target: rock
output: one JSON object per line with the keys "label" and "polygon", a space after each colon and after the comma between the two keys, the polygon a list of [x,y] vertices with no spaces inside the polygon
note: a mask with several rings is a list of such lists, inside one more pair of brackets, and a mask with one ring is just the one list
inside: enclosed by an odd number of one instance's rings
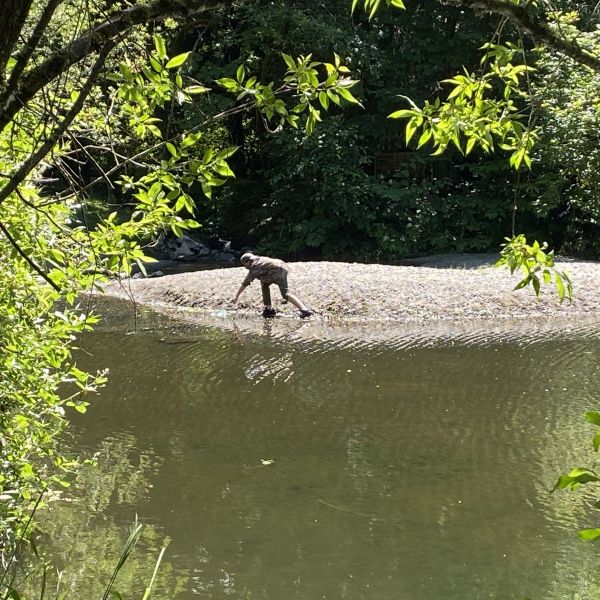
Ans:
{"label": "rock", "polygon": [[[145,274],[138,270],[132,275],[132,279],[137,279],[152,278],[161,277],[165,275],[164,271],[159,270],[151,272],[148,272]],[[148,263],[151,264],[153,263]]]}
{"label": "rock", "polygon": [[236,259],[234,254],[232,253],[234,252],[220,252],[217,257],[217,261],[222,263],[229,264],[234,264]]}
{"label": "rock", "polygon": [[207,243],[209,249],[214,251],[214,250],[223,252],[231,250],[231,241],[225,240],[218,237],[213,237],[208,240]]}
{"label": "rock", "polygon": [[[160,271],[164,272],[170,270],[179,265],[179,262],[171,260],[156,260],[152,262],[147,262],[143,263],[144,268],[147,274],[146,277],[149,277],[154,272]],[[132,277],[143,278],[145,277],[141,272],[139,265],[136,263],[132,265]]]}
{"label": "rock", "polygon": [[169,258],[176,260],[189,260],[196,257],[208,255],[208,249],[201,243],[186,235],[171,240],[167,240],[166,245],[167,248],[170,253]]}

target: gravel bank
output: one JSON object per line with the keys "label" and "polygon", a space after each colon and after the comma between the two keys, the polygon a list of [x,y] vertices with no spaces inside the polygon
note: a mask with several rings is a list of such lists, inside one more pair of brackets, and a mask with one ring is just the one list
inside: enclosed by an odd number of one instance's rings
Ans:
{"label": "gravel bank", "polygon": [[[491,264],[494,258],[460,255],[451,258],[447,256],[423,260],[419,266],[391,266],[387,265],[329,262],[306,262],[290,263],[289,288],[317,313],[313,318],[325,321],[375,321],[409,323],[449,320],[455,321],[588,316],[600,315],[600,264],[593,262],[565,261],[557,264],[569,273],[575,289],[575,301],[559,303],[554,286],[545,286],[538,300],[531,289],[512,291],[520,278],[505,269],[494,268]],[[262,308],[259,282],[255,282],[244,292],[237,307],[231,301],[247,271],[241,267],[183,273],[148,279],[129,279],[109,285],[107,292],[110,296],[129,297],[141,304],[190,308],[210,314],[224,310],[234,315],[259,316]],[[290,304],[282,304],[277,287],[272,287],[273,303],[283,316],[297,316],[297,310]]]}

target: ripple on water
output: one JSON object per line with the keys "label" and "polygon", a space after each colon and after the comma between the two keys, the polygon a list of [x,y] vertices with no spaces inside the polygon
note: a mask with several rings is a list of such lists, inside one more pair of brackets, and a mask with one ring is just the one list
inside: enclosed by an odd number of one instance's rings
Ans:
{"label": "ripple on water", "polygon": [[[307,598],[327,589],[330,596],[364,597],[367,583],[376,598],[466,598],[475,590],[481,597],[516,598],[527,596],[562,599],[579,573],[593,581],[595,568],[584,545],[577,545],[576,528],[593,524],[594,516],[579,495],[548,492],[561,472],[594,459],[582,413],[595,407],[600,389],[600,324],[593,322],[434,323],[426,325],[356,324],[351,327],[291,320],[197,319],[180,320],[147,315],[139,318],[140,335],[95,334],[88,348],[113,369],[111,383],[83,426],[97,433],[83,432],[87,440],[104,439],[127,425],[140,448],[151,447],[165,466],[152,475],[151,517],[174,537],[177,573],[192,569],[192,590],[184,599],[232,585],[235,591],[274,598],[284,597],[290,589]],[[205,549],[201,564],[197,556],[199,547]]]}

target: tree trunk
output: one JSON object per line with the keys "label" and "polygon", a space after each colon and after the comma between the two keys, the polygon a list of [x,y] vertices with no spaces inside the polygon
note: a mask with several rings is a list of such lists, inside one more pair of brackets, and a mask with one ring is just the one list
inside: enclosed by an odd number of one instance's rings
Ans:
{"label": "tree trunk", "polygon": [[[204,12],[211,12],[223,5],[225,0],[153,0],[148,3],[136,4],[108,15],[104,21],[92,27],[66,46],[50,54],[42,63],[28,71],[24,72],[9,90],[0,90],[0,131],[4,128],[13,118],[42,88],[65,72],[74,64],[95,53],[107,43],[116,42],[136,26],[171,16],[183,18]],[[9,7],[2,6],[0,13],[0,58],[5,57],[0,64],[3,73],[6,61],[15,48],[19,34],[32,4],[32,0],[5,0]],[[19,11],[18,17],[10,13],[10,6]],[[10,39],[9,30],[13,33]]]}
{"label": "tree trunk", "polygon": [[4,0],[0,13],[0,76],[3,82],[6,64],[12,53],[30,10],[32,4],[32,0]]}

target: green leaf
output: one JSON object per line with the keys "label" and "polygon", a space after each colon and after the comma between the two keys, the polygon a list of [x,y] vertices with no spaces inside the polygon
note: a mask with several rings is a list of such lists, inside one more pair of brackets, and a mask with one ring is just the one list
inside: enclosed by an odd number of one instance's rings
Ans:
{"label": "green leaf", "polygon": [[145,590],[142,600],[147,600],[150,598],[151,590],[154,584],[160,565],[163,556],[166,549],[166,547],[163,547],[160,552],[159,556],[155,564],[153,574],[149,583]]}
{"label": "green leaf", "polygon": [[555,280],[556,287],[560,302],[564,301],[565,293],[565,287],[562,280],[561,276],[557,273]]}
{"label": "green leaf", "polygon": [[422,147],[424,145],[429,141],[432,136],[432,130],[430,129],[426,129],[428,130],[424,130],[420,137],[418,141],[418,148]]}
{"label": "green leaf", "polygon": [[156,137],[160,139],[161,137],[162,139],[162,133],[159,128],[155,125],[148,125],[147,129]]}
{"label": "green leaf", "polygon": [[228,78],[222,78],[215,81],[220,85],[230,91],[236,92],[241,90],[242,88],[235,80]]}
{"label": "green leaf", "polygon": [[214,171],[220,175],[226,177],[235,177],[234,173],[224,161],[216,162],[213,167]]}
{"label": "green leaf", "polygon": [[589,469],[579,467],[581,468],[576,468],[569,472],[568,476],[580,483],[586,483],[600,481],[600,479],[594,472]]}
{"label": "green leaf", "polygon": [[358,103],[358,101],[347,88],[341,87],[337,87],[336,90],[340,96],[341,96],[347,101],[351,103],[356,104]]}
{"label": "green leaf", "polygon": [[127,64],[121,63],[120,62],[119,67],[119,68],[123,76],[127,81],[131,81],[133,77],[133,75],[130,69]]}
{"label": "green leaf", "polygon": [[590,411],[585,413],[586,420],[592,424],[600,426],[600,413],[594,411]]}
{"label": "green leaf", "polygon": [[167,56],[166,48],[164,40],[160,35],[155,34],[153,37],[154,45],[158,55],[161,60],[165,60]]}
{"label": "green leaf", "polygon": [[314,130],[315,122],[314,113],[310,112],[307,119],[305,126],[305,130],[307,134],[308,135],[312,134],[313,130]]}
{"label": "green leaf", "polygon": [[379,8],[380,0],[367,0],[366,4],[369,5],[370,3],[371,7],[371,10],[369,16],[369,20],[371,20]]}
{"label": "green leaf", "polygon": [[282,52],[282,56],[284,60],[290,71],[295,71],[297,68],[296,64],[294,60],[290,55],[283,53]]}
{"label": "green leaf", "polygon": [[319,94],[319,100],[322,106],[325,110],[327,110],[329,105],[329,99],[327,95],[323,90]]}
{"label": "green leaf", "polygon": [[192,86],[185,87],[184,92],[191,95],[195,95],[207,93],[211,89],[201,85],[192,85]]}
{"label": "green leaf", "polygon": [[184,64],[188,59],[192,51],[189,51],[178,55],[172,58],[167,62],[166,67],[167,69],[171,69],[176,68]]}
{"label": "green leaf", "polygon": [[184,149],[194,145],[201,139],[202,135],[198,132],[192,133],[185,136],[182,141],[180,147]]}
{"label": "green leaf", "polygon": [[409,143],[417,129],[415,122],[415,118],[413,117],[407,122],[406,126],[406,130],[405,141],[408,146],[408,142]]}
{"label": "green leaf", "polygon": [[522,289],[530,283],[532,279],[532,278],[531,274],[519,282],[513,289],[516,290]]}
{"label": "green leaf", "polygon": [[217,154],[216,159],[220,160],[224,160],[232,156],[240,148],[236,146],[234,146],[226,148]]}
{"label": "green leaf", "polygon": [[551,271],[550,273],[549,269],[545,269],[543,272],[543,276],[544,282],[545,284],[549,284],[551,282],[552,278]]}
{"label": "green leaf", "polygon": [[388,115],[388,118],[394,118],[392,119],[403,118],[411,117],[415,116],[415,111],[411,109],[400,109]]}
{"label": "green leaf", "polygon": [[[328,97],[337,105],[341,105],[341,102],[338,95],[332,90],[327,89],[327,93]],[[302,106],[305,107],[305,105]]]}
{"label": "green leaf", "polygon": [[245,76],[245,70],[244,65],[240,65],[237,70],[236,74],[236,78],[237,80],[240,84],[244,82]]}
{"label": "green leaf", "polygon": [[21,468],[19,473],[21,478],[26,479],[31,479],[35,477],[35,473],[33,469],[33,466],[29,463],[25,463]]}
{"label": "green leaf", "polygon": [[465,154],[468,155],[472,151],[476,144],[478,140],[475,136],[473,136],[468,139],[466,146]]}
{"label": "green leaf", "polygon": [[588,541],[589,540],[594,540],[600,537],[600,529],[585,529],[579,531],[577,535],[581,538],[580,539]]}
{"label": "green leaf", "polygon": [[178,157],[178,153],[174,145],[170,142],[166,142],[166,147],[173,157],[176,158]]}
{"label": "green leaf", "polygon": [[151,66],[156,73],[161,73],[163,69],[162,70],[162,66],[153,56],[149,56],[151,57],[149,58]]}

